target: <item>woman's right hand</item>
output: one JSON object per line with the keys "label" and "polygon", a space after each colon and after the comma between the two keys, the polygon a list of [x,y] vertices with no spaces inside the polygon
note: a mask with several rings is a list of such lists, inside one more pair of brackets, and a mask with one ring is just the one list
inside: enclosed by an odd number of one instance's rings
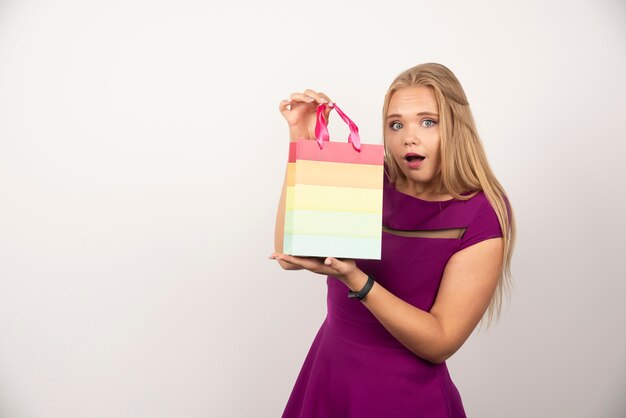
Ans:
{"label": "woman's right hand", "polygon": [[[289,129],[290,140],[295,141],[299,139],[315,139],[316,112],[319,105],[325,103],[327,104],[332,103],[331,99],[323,93],[308,89],[301,93],[297,92],[291,94],[290,99],[281,101],[279,107],[281,113],[287,121]],[[330,112],[333,108],[327,107],[324,112],[324,116],[327,123]]]}

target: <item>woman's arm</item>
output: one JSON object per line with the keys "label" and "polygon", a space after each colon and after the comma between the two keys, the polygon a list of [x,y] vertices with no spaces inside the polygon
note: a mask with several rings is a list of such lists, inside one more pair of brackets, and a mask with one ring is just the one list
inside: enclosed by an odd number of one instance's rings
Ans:
{"label": "woman's arm", "polygon": [[[391,334],[415,354],[433,363],[441,363],[454,354],[469,337],[488,307],[496,288],[501,269],[503,246],[502,237],[483,241],[467,248],[453,255],[446,266],[435,303],[429,312],[419,309],[395,296],[376,283],[362,302]],[[360,279],[354,285],[364,284],[368,276],[361,272]]]}
{"label": "woman's arm", "polygon": [[[458,350],[471,334],[488,307],[496,288],[501,269],[503,249],[503,238],[492,238],[477,243],[454,254],[446,265],[435,303],[429,313],[406,302],[394,295],[377,283],[361,301],[390,333],[413,353],[433,363],[442,363]],[[322,274],[333,275],[343,282],[353,291],[361,290],[367,279],[367,275],[357,268],[353,260],[340,261],[330,257],[323,263],[316,260],[289,256],[274,253],[271,257]]]}
{"label": "woman's arm", "polygon": [[284,226],[286,202],[286,198],[287,171],[287,170],[286,170],[279,202],[277,211],[275,227],[275,251],[279,253],[283,253]]}
{"label": "woman's arm", "polygon": [[[307,88],[303,93],[295,92],[290,95],[290,99],[279,102],[279,110],[286,120],[288,124],[290,141],[296,141],[300,139],[304,139],[311,140],[315,139],[315,128],[317,117],[317,107],[321,104],[331,103],[331,99],[323,93],[315,91]],[[284,226],[286,203],[287,168],[286,170],[277,211],[275,227],[275,251],[282,254],[284,243]],[[302,268],[282,260],[278,260],[282,268],[289,270],[300,269]],[[328,122],[328,117],[332,109],[328,108],[324,110],[324,117]]]}

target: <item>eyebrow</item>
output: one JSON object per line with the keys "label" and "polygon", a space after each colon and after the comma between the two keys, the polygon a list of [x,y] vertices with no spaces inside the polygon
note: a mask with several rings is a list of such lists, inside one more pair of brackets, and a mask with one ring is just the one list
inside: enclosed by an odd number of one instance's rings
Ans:
{"label": "eyebrow", "polygon": [[[415,114],[418,116],[426,116],[424,115],[430,116],[434,116],[438,117],[438,115],[437,113],[429,112],[422,112]],[[400,118],[403,116],[400,114],[395,113],[387,116],[387,119],[394,117],[396,117]]]}

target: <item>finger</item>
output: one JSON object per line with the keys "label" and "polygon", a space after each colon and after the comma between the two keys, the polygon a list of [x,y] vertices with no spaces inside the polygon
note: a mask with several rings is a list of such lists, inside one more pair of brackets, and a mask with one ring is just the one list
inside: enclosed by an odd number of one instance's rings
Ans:
{"label": "finger", "polygon": [[291,110],[291,100],[282,100],[279,104],[279,110],[281,113],[285,113],[287,111]]}
{"label": "finger", "polygon": [[320,104],[324,103],[328,103],[328,101],[327,97],[324,93],[313,91],[315,90],[310,89],[306,89],[304,92],[305,95],[312,97]]}
{"label": "finger", "polygon": [[287,255],[279,252],[274,252],[267,258],[276,260],[280,262],[284,261],[290,264],[294,264],[290,262],[285,260],[285,257],[289,257]]}
{"label": "finger", "polygon": [[302,267],[295,264],[293,264],[283,260],[277,259],[278,264],[284,269],[287,270],[295,270],[302,269]]}
{"label": "finger", "polygon": [[277,254],[277,255],[276,259],[281,261],[288,262],[288,263],[296,265],[301,266],[301,263],[306,259],[298,257],[290,256],[286,254]]}
{"label": "finger", "polygon": [[276,252],[272,252],[268,258],[273,259],[281,259],[281,256],[284,256],[285,254],[278,252],[274,251]]}
{"label": "finger", "polygon": [[283,270],[291,270],[289,271],[298,270],[302,270],[302,267],[297,266],[283,261],[278,260],[278,263]]}
{"label": "finger", "polygon": [[344,267],[344,263],[337,259],[332,257],[328,257],[324,260],[324,264],[338,271],[338,272],[342,270],[342,267]]}
{"label": "finger", "polygon": [[325,94],[321,92],[319,92],[318,95],[328,103],[332,103],[332,100]]}
{"label": "finger", "polygon": [[343,259],[339,259],[331,257],[327,257],[324,261],[324,264],[329,267],[336,271],[337,273],[342,274],[346,273],[350,268],[350,266],[348,262]]}
{"label": "finger", "polygon": [[316,102],[316,98],[305,93],[299,93],[295,92],[297,93],[292,93],[290,96],[291,101],[294,102],[310,103],[314,103]]}
{"label": "finger", "polygon": [[286,265],[286,264],[294,266],[296,266],[297,265],[289,261],[285,260],[286,255],[281,253],[275,252],[271,254],[269,258],[276,260],[282,266]]}
{"label": "finger", "polygon": [[278,259],[282,260],[301,267],[309,270],[316,269],[324,265],[321,260],[313,258],[299,257],[289,256],[284,254],[278,255]]}
{"label": "finger", "polygon": [[276,258],[276,260],[280,267],[285,270],[300,270],[303,268],[301,267],[288,262]]}

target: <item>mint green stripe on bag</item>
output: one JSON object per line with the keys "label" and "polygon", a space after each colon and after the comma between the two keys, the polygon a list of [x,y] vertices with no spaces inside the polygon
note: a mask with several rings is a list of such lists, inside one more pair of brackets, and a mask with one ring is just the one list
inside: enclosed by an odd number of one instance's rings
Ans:
{"label": "mint green stripe on bag", "polygon": [[300,256],[312,256],[325,257],[333,253],[333,257],[342,258],[373,259],[381,259],[381,238],[365,238],[313,235],[285,234],[284,247],[291,249],[298,249],[291,255]]}
{"label": "mint green stripe on bag", "polygon": [[381,227],[380,214],[327,211],[299,210],[286,212],[285,229],[286,233],[301,235],[313,235],[340,236],[362,238],[380,238],[381,234]]}

